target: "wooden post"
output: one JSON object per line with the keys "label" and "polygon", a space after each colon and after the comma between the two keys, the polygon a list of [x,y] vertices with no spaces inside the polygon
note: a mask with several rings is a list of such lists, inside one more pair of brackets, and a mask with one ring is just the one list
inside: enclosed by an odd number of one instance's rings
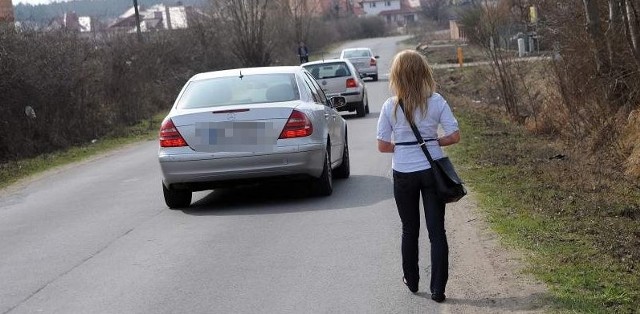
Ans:
{"label": "wooden post", "polygon": [[462,68],[464,60],[462,47],[457,47],[457,57],[460,68],[461,66]]}

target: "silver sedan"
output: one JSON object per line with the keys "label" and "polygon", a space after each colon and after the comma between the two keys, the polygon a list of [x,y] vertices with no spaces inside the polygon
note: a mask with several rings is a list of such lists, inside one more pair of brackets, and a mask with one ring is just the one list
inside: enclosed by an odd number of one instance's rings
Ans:
{"label": "silver sedan", "polygon": [[378,81],[378,71],[377,60],[379,56],[373,54],[370,48],[348,48],[341,51],[340,59],[348,59],[356,68],[362,77],[371,77],[374,81]]}
{"label": "silver sedan", "polygon": [[193,191],[205,190],[254,183],[267,180],[300,179],[310,183],[310,187],[317,195],[330,195],[333,190],[332,176],[347,178],[350,172],[346,121],[338,114],[336,108],[345,105],[345,97],[328,98],[308,71],[299,66],[285,67],[246,68],[196,74],[187,82],[178,96],[170,112],[162,123],[159,139],[160,145],[158,155],[163,177],[162,185],[166,204],[170,209],[190,206]]}
{"label": "silver sedan", "polygon": [[369,107],[366,86],[358,72],[349,60],[335,59],[328,59],[330,60],[315,61],[302,64],[302,66],[310,72],[321,86],[327,95],[332,96],[341,96],[345,97],[347,104],[339,109],[339,111],[356,111],[357,117],[362,117],[369,113]]}

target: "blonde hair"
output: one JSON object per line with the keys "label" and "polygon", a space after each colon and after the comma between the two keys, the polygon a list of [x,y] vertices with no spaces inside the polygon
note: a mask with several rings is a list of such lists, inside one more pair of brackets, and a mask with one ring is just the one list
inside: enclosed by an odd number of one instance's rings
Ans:
{"label": "blonde hair", "polygon": [[414,123],[414,113],[418,108],[422,110],[423,118],[426,114],[427,110],[427,100],[435,91],[436,85],[431,68],[423,55],[414,50],[404,50],[396,55],[392,63],[389,79],[392,92],[397,96],[394,111],[394,118],[399,105],[399,101],[402,101],[406,118],[409,122]]}

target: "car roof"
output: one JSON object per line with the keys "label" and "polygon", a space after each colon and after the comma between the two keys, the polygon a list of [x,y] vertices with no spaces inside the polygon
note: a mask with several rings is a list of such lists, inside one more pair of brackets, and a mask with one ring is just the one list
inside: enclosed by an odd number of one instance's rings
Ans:
{"label": "car roof", "polygon": [[262,67],[244,68],[240,68],[217,71],[205,72],[194,75],[189,81],[195,81],[223,77],[246,75],[274,74],[294,74],[303,71],[303,68],[300,66],[273,66],[271,67]]}
{"label": "car roof", "polygon": [[362,47],[360,48],[348,48],[341,50],[344,51],[350,51],[365,50],[372,50],[369,48]]}
{"label": "car roof", "polygon": [[323,60],[308,62],[301,65],[302,66],[312,65],[330,63],[344,63],[348,62],[348,60],[342,59],[326,59],[328,60]]}

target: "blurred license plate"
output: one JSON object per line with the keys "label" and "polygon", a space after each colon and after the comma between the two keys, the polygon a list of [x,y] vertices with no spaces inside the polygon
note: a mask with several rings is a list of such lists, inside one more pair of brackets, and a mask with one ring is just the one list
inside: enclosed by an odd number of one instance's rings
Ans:
{"label": "blurred license plate", "polygon": [[279,133],[275,130],[272,122],[234,121],[227,121],[225,122],[210,122],[196,123],[196,142],[198,143],[196,149],[201,149],[209,151],[232,152],[267,152],[274,151]]}

